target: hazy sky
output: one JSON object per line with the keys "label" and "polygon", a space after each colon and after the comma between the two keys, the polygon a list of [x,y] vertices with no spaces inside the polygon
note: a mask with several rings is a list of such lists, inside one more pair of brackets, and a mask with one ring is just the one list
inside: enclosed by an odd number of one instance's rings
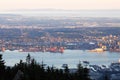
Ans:
{"label": "hazy sky", "polygon": [[47,9],[45,8],[49,9],[47,8],[60,9],[73,9],[71,10],[78,9],[120,9],[120,0],[0,0],[0,11],[7,10],[23,9]]}

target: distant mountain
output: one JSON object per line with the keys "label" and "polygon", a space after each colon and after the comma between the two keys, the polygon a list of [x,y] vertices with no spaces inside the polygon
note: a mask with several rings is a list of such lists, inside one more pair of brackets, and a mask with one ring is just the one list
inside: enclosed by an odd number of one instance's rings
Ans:
{"label": "distant mountain", "polygon": [[7,16],[11,17],[15,17],[16,15],[16,17],[21,15],[15,14],[11,14],[7,13],[6,15],[6,13],[2,13],[1,15],[0,13],[0,17],[7,17]]}
{"label": "distant mountain", "polygon": [[55,16],[62,17],[60,16],[73,17],[120,17],[119,13],[120,15],[120,10],[70,10],[56,9],[21,9],[19,10],[10,10],[9,13],[18,14],[20,14],[30,16],[48,16],[46,17],[52,16],[57,17]]}
{"label": "distant mountain", "polygon": [[5,26],[9,27],[13,27],[17,26],[24,27],[32,26],[44,28],[71,28],[88,27],[120,27],[120,10],[67,10],[51,9],[35,9],[31,10],[15,10],[10,12],[10,11],[8,12],[0,13],[0,26],[1,24],[3,28]]}

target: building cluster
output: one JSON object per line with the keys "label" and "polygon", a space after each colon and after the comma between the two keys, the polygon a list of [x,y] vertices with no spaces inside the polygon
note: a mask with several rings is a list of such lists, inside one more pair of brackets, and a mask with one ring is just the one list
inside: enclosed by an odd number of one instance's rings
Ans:
{"label": "building cluster", "polygon": [[82,50],[97,51],[111,51],[120,52],[120,36],[118,35],[114,35],[111,33],[105,35],[103,34],[108,32],[98,31],[96,28],[96,31],[89,28],[87,29],[88,28],[83,29],[85,28],[70,29],[72,28],[52,29],[18,29],[14,28],[12,29],[0,29],[0,49],[1,51],[10,50],[15,50],[31,52],[37,52],[41,51],[45,52],[46,51],[59,52],[60,50],[62,53],[64,49],[77,49]]}
{"label": "building cluster", "polygon": [[98,42],[99,42],[99,47],[101,47],[105,45],[106,46],[106,50],[109,51],[114,51],[112,52],[116,51],[114,52],[120,52],[120,36],[116,36],[111,34],[111,35],[106,36],[102,37],[101,38]]}

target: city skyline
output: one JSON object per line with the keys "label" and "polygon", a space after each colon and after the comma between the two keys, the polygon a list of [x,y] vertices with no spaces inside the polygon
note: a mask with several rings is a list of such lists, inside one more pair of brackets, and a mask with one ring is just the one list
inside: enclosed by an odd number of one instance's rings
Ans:
{"label": "city skyline", "polygon": [[0,0],[0,11],[14,10],[25,9],[58,9],[73,10],[79,10],[83,9],[81,10],[85,9],[89,10],[93,9],[91,10],[98,9],[96,10],[101,9],[114,9],[112,10],[116,9],[120,9],[120,4],[119,6],[120,0],[75,0],[77,1],[73,0],[68,0],[70,1],[66,0],[43,0],[45,1],[41,0]]}

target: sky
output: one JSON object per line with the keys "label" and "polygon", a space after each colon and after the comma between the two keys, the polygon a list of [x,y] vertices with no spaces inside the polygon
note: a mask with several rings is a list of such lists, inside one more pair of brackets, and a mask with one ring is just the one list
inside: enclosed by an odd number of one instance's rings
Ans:
{"label": "sky", "polygon": [[96,9],[120,9],[120,0],[0,0],[0,11],[12,10],[27,9],[61,9],[74,10],[78,10],[85,9],[89,10],[93,9],[91,10]]}

